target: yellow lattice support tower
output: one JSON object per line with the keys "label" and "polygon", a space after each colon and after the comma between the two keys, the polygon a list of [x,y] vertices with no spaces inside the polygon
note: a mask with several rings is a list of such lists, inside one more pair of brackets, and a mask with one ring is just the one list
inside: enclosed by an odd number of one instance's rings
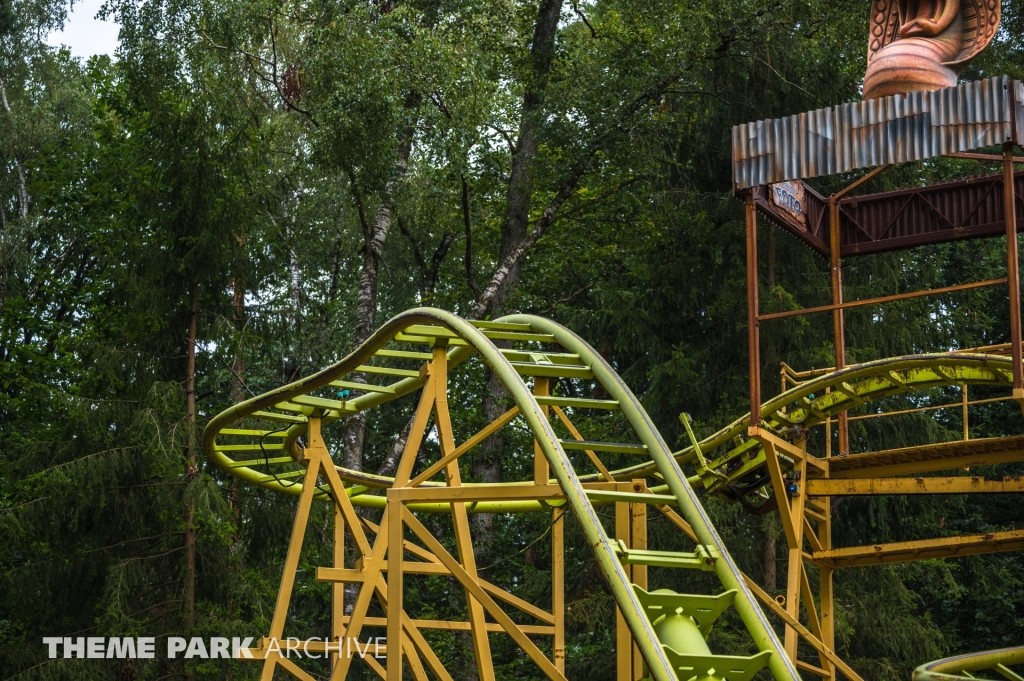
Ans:
{"label": "yellow lattice support tower", "polygon": [[[299,680],[314,677],[289,653],[287,617],[312,504],[327,503],[333,507],[335,548],[331,565],[318,566],[315,579],[331,584],[332,624],[329,640],[300,641],[297,649],[326,657],[331,679],[345,679],[354,665],[366,665],[382,679],[459,679],[430,645],[430,630],[468,631],[479,679],[494,679],[490,635],[507,635],[546,678],[565,679],[564,544],[566,514],[580,525],[617,606],[617,673],[619,681],[712,679],[746,681],[764,668],[776,680],[797,680],[802,670],[826,678],[860,679],[835,653],[829,576],[834,568],[917,556],[954,555],[1021,548],[1019,533],[953,538],[936,547],[924,542],[833,550],[828,496],[843,493],[886,493],[922,485],[922,490],[1022,491],[1021,481],[901,477],[950,463],[1023,460],[1024,448],[1014,440],[1001,449],[973,439],[971,453],[942,450],[942,456],[894,452],[824,459],[806,452],[805,429],[829,421],[852,406],[903,392],[941,386],[985,385],[1012,387],[1010,359],[987,353],[948,353],[897,358],[824,373],[802,382],[761,405],[761,422],[751,423],[749,415],[681,451],[671,452],[632,392],[599,354],[572,332],[549,320],[523,314],[474,324],[436,309],[415,309],[394,318],[349,357],[319,373],[232,407],[212,420],[203,437],[207,453],[223,470],[252,483],[299,498],[270,631],[250,653],[260,661],[266,681],[280,668]],[[482,577],[475,563],[470,513],[545,513],[551,518],[551,602],[532,604]],[[696,487],[732,499],[755,494],[775,498],[790,548],[787,599],[782,606],[739,571],[694,493]],[[353,414],[403,399],[413,403],[411,430],[392,478],[339,467],[324,436],[325,427]],[[464,482],[459,463],[491,435],[512,426],[533,434],[530,479],[496,484]],[[464,372],[485,369],[500,377],[513,402],[506,412],[459,442],[463,427],[452,422],[448,402],[480,399],[458,391]],[[418,575],[449,575],[463,592],[464,620],[415,619],[406,612],[405,582]],[[714,573],[720,586],[714,593],[684,594],[652,589],[650,567]],[[710,650],[705,639],[716,618],[729,608],[737,610],[755,654]],[[693,549],[660,552],[647,546],[647,521],[652,512],[666,517]],[[618,413],[624,434],[615,442],[587,439],[581,414]],[[809,561],[821,569],[822,593],[815,599],[804,566]],[[797,658],[800,639],[816,651],[814,663]],[[436,461],[419,459],[425,441],[437,444]],[[597,508],[614,507],[614,527],[605,527]],[[357,512],[359,506],[381,511],[379,525]],[[354,585],[355,599],[348,612],[343,603],[345,585]],[[768,612],[782,620],[781,639],[769,623]],[[681,467],[692,462],[698,471],[687,478]],[[448,529],[441,537],[434,533],[444,516]],[[347,562],[344,549],[346,535],[353,541]],[[351,374],[370,376],[372,382],[353,381]],[[561,387],[575,385],[572,397]]]}

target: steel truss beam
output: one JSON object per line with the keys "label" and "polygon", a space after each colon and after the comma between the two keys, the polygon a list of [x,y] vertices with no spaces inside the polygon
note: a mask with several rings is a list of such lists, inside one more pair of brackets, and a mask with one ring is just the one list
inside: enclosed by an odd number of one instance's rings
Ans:
{"label": "steel truss beam", "polygon": [[[676,460],[629,389],[599,355],[565,328],[536,317],[518,316],[476,326],[447,313],[423,308],[391,320],[353,355],[325,371],[235,407],[213,419],[203,438],[208,452],[226,471],[259,485],[299,496],[299,506],[271,631],[254,653],[263,661],[262,679],[269,681],[278,667],[303,680],[310,675],[272,644],[284,636],[286,617],[311,504],[321,500],[333,503],[336,518],[334,564],[317,569],[317,578],[331,583],[334,596],[332,635],[356,640],[371,626],[387,630],[386,665],[366,657],[364,662],[386,681],[397,681],[409,672],[414,679],[451,678],[421,632],[432,629],[469,631],[480,679],[494,679],[488,633],[508,634],[548,679],[564,679],[564,513],[572,512],[582,528],[618,604],[621,679],[634,681],[645,673],[657,681],[675,681],[689,664],[722,671],[730,681],[744,681],[766,663],[775,680],[796,681],[798,673],[704,512]],[[652,561],[715,572],[762,655],[747,658],[673,649],[659,641],[644,602],[662,597],[647,593],[647,565]],[[468,512],[542,511],[552,514],[552,609],[545,611],[482,579],[476,570]],[[334,466],[320,432],[329,422],[419,392],[411,430],[393,478],[383,478]],[[448,409],[450,371],[475,356],[504,381],[515,407],[458,445]],[[534,434],[533,480],[500,485],[466,485],[460,480],[459,461],[479,443],[514,421]],[[406,577],[416,575],[449,575],[465,592],[466,620],[434,622],[411,618],[404,610]],[[646,551],[647,505],[655,505],[678,519],[699,544],[693,554]],[[571,420],[580,409],[611,409],[620,412],[630,427],[632,444],[587,441]],[[641,479],[616,477],[602,459],[639,451],[668,488],[655,496]],[[551,378],[565,376],[595,381],[610,399],[566,398],[551,394]],[[449,514],[455,550],[446,549],[417,516],[424,511]],[[440,447],[439,460],[423,466],[416,458],[428,434]],[[356,657],[333,652],[332,679],[345,679]],[[616,532],[606,532],[595,507],[610,504],[616,506]],[[581,477],[566,450],[579,449],[596,473]],[[356,504],[383,509],[378,527],[355,512]],[[357,371],[390,381],[361,387],[345,376]],[[517,625],[499,603],[535,617],[537,624]],[[341,603],[346,582],[359,586],[349,615]],[[429,354],[393,349],[395,343],[427,345]],[[354,561],[338,548],[347,532],[353,538]],[[493,340],[519,341],[519,349],[499,350]],[[530,639],[551,636],[550,654]],[[560,439],[552,424],[569,431],[569,439]],[[537,348],[535,344],[558,344],[559,352]],[[402,369],[400,361],[416,361],[417,369]],[[314,641],[307,648],[315,652],[328,646]],[[374,604],[385,612],[384,617],[370,615]],[[268,439],[276,446],[273,457],[266,454]],[[387,489],[383,497],[370,493],[374,487]]]}
{"label": "steel truss beam", "polygon": [[[1010,357],[957,353],[906,357],[849,367],[813,378],[764,403],[759,426],[743,418],[694,446],[671,452],[632,393],[599,354],[571,332],[548,320],[521,315],[475,325],[438,310],[422,309],[399,315],[347,359],[317,374],[231,408],[213,420],[203,437],[208,454],[226,471],[252,483],[299,497],[297,510],[270,632],[252,652],[263,661],[262,679],[269,681],[277,667],[302,680],[313,676],[274,644],[286,635],[286,618],[312,503],[330,503],[334,519],[332,564],[317,568],[316,578],[331,585],[332,638],[357,639],[370,630],[387,631],[386,663],[336,650],[321,641],[304,642],[308,651],[329,653],[333,680],[345,679],[355,660],[388,681],[458,678],[445,668],[423,632],[441,630],[469,632],[480,679],[494,679],[488,635],[508,635],[547,678],[564,679],[564,513],[571,513],[579,522],[617,602],[618,680],[637,681],[645,672],[658,681],[677,681],[692,664],[736,668],[721,678],[742,681],[765,662],[775,680],[796,680],[800,672],[861,680],[834,652],[832,570],[863,561],[896,560],[1016,548],[1024,538],[1007,535],[852,549],[832,548],[830,494],[902,491],[1017,491],[1020,481],[980,481],[972,478],[872,479],[892,466],[928,466],[933,458],[951,462],[1024,458],[1024,448],[1004,449],[983,440],[970,441],[972,452],[889,454],[864,467],[857,456],[820,459],[807,453],[801,436],[806,429],[851,408],[900,392],[944,385],[979,384],[1012,387]],[[778,502],[789,549],[786,603],[781,606],[738,570],[695,495],[693,485],[719,485],[735,456],[744,457],[743,475],[763,473]],[[715,572],[763,659],[680,653],[658,639],[646,607],[650,565]],[[552,603],[543,609],[482,578],[476,569],[468,513],[544,512],[551,515]],[[417,401],[412,428],[392,478],[337,467],[320,432],[333,421],[403,398]],[[511,409],[458,442],[447,404],[454,396],[448,376],[473,357],[501,378],[513,401]],[[532,479],[504,484],[465,484],[459,464],[490,436],[513,424],[534,434]],[[465,618],[445,621],[410,617],[405,608],[405,581],[423,575],[452,576],[464,594]],[[616,411],[628,426],[622,442],[589,441],[573,421],[582,410]],[[650,551],[647,545],[647,519],[655,509],[695,543],[693,552]],[[602,388],[602,399],[560,396],[555,383],[582,379]],[[447,549],[421,519],[423,512],[448,515],[453,544]],[[435,461],[423,463],[416,458],[428,437],[440,449]],[[596,508],[614,506],[614,531],[604,528]],[[680,466],[699,458],[705,474],[687,479]],[[796,658],[801,638],[818,654],[814,663]],[[381,511],[379,526],[355,512],[359,506]],[[766,617],[769,611],[783,622],[785,633],[780,641]],[[355,601],[344,608],[345,584],[357,586]],[[514,624],[507,607],[533,620],[528,624]],[[367,373],[376,383],[360,383],[347,377],[354,372]],[[640,455],[641,462],[621,467],[624,457]],[[810,570],[817,570],[818,595],[813,593]],[[512,341],[513,349],[496,347],[495,340]]]}

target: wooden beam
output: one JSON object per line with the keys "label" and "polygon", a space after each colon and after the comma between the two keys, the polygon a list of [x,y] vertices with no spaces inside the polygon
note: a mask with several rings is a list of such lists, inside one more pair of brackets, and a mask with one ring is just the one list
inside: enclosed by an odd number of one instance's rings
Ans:
{"label": "wooden beam", "polygon": [[[552,410],[574,438],[579,441],[583,441],[584,438],[568,418],[562,409],[556,405],[552,405]],[[593,450],[584,450],[588,457],[605,479],[607,481],[614,482],[614,478]]]}
{"label": "wooden beam", "polygon": [[[647,505],[642,503],[633,503],[629,505],[631,524],[630,530],[631,536],[630,547],[634,549],[648,550],[647,523]],[[632,565],[632,582],[643,589],[648,590],[648,565]],[[639,679],[643,677],[643,659],[638,647],[634,641],[632,645],[633,679]],[[646,488],[645,480],[633,480],[634,489],[641,490]]]}
{"label": "wooden beam", "polygon": [[[386,508],[382,520],[381,526],[370,554],[363,557],[362,568],[364,572],[370,573],[359,590],[353,607],[352,614],[345,632],[346,637],[358,639],[373,595],[376,590],[375,585],[383,580],[381,573],[381,568],[385,560],[385,554],[388,544],[388,515],[391,510]],[[346,678],[353,659],[349,656],[341,656],[334,670],[334,676],[338,678]],[[387,584],[383,585],[384,599],[379,599],[386,602],[387,596]],[[359,527],[358,525],[350,523],[350,528]],[[261,681],[271,681],[271,679],[261,679]]]}
{"label": "wooden beam", "polygon": [[[621,609],[616,606],[615,646],[616,658],[616,681],[633,681],[631,653],[632,649],[632,636]],[[625,503],[614,503],[614,536],[616,540],[620,540],[630,544],[630,528],[629,505]],[[624,569],[630,582],[633,582],[634,566],[624,565]]]}
{"label": "wooden beam", "polygon": [[[323,453],[318,446],[319,442],[319,419],[310,419],[311,447],[304,462],[306,466],[302,491],[300,495],[284,563],[282,579],[278,592],[270,628],[270,637],[280,641],[284,638],[283,634],[308,520],[319,473]],[[280,656],[266,657],[260,677],[261,681],[272,681],[277,663],[292,671]]]}
{"label": "wooden beam", "polygon": [[552,514],[551,537],[552,571],[551,581],[552,595],[552,612],[551,616],[554,630],[552,646],[552,653],[555,665],[560,673],[565,673],[565,578],[564,570],[565,562],[565,509],[553,509]]}
{"label": "wooden beam", "polygon": [[778,507],[788,546],[799,548],[798,535],[796,529],[796,525],[792,511],[789,504],[788,494],[786,492],[785,485],[775,448],[774,442],[768,438],[761,441],[766,453],[766,466],[769,472],[773,489],[778,500]]}
{"label": "wooden beam", "polygon": [[807,513],[805,508],[805,517],[803,518],[804,536],[810,544],[813,550],[818,551],[822,550],[825,548],[822,544],[811,526],[809,521],[806,517]]}
{"label": "wooden beam", "polygon": [[[388,536],[387,563],[389,570],[387,585],[388,615],[385,621],[388,641],[392,642],[386,656],[386,681],[402,681],[403,673],[403,663],[402,646],[404,640],[400,609],[404,608],[403,542],[404,526],[400,507],[389,509],[387,520]],[[374,579],[380,573],[375,571]],[[364,590],[369,585],[363,585]]]}
{"label": "wooden beam", "polygon": [[[514,607],[546,624],[554,624],[556,620],[554,615],[545,611],[478,576],[478,580],[482,588],[494,597]],[[421,558],[424,562],[406,562],[405,567],[405,573],[434,574],[433,570],[444,570],[435,574],[451,575],[449,571],[440,562],[437,557],[425,549],[409,541],[404,541],[403,545],[406,552]],[[347,576],[345,572],[336,573],[330,568],[318,568],[317,577],[323,581],[333,581],[334,575],[341,576]],[[379,526],[368,520],[362,519],[363,523],[376,533],[380,531]],[[552,513],[563,514],[565,510],[557,509]],[[387,571],[386,563],[381,571]],[[324,570],[322,578],[320,570]]]}
{"label": "wooden beam", "polygon": [[[803,560],[804,503],[807,497],[801,488],[791,501],[784,486],[780,485],[776,489],[776,495],[781,494],[778,504],[780,508],[787,505],[791,508],[796,542],[789,546],[787,572],[787,595],[786,609],[795,619],[799,619],[800,611],[801,585],[806,579],[806,570]],[[794,664],[797,660],[798,648],[798,632],[790,626],[785,628],[785,650]],[[806,478],[807,456],[796,462],[794,471],[799,477],[798,485],[802,486]],[[804,604],[809,616],[817,617],[808,589]],[[813,625],[812,632],[819,633]]]}
{"label": "wooden beam", "polygon": [[[555,623],[555,616],[523,600],[485,580],[479,579],[481,587],[492,596],[513,606],[525,613],[545,623],[550,625]],[[361,583],[365,581],[367,575],[359,569],[342,569],[326,567],[318,567],[316,573],[317,580],[338,583]],[[439,575],[450,576],[451,572],[441,562],[429,563],[407,561],[403,563],[403,574],[429,575]],[[380,571],[388,572],[388,565],[386,564]]]}
{"label": "wooden beam", "polygon": [[831,672],[802,661],[797,659],[795,662],[797,668],[823,678],[831,678]]}
{"label": "wooden beam", "polygon": [[[435,370],[435,395],[434,413],[442,458],[454,453],[456,449],[447,400],[447,376],[448,372],[447,349],[442,346],[435,346],[432,351],[433,358],[430,364]],[[495,681],[494,666],[488,636],[484,609],[479,600],[473,597],[472,590],[467,588],[465,594],[469,615],[469,620],[472,624],[471,635],[480,681]],[[463,571],[481,589],[467,511],[465,503],[452,503],[451,512],[458,556]],[[458,462],[453,460],[445,468],[446,481],[451,489],[456,490],[462,487],[461,474]],[[404,516],[413,517],[399,502],[398,507]],[[389,505],[394,502],[389,496]]]}
{"label": "wooden beam", "polygon": [[[413,619],[411,624],[420,629],[427,629],[457,631],[470,631],[473,624],[467,621],[457,621]],[[553,636],[555,628],[550,625],[518,625],[526,633],[532,635]],[[366,617],[364,627],[386,627],[387,619],[383,617]],[[496,623],[486,623],[488,633],[505,633],[504,629]],[[316,651],[316,642],[311,642],[310,651]],[[320,643],[321,649],[324,644]]]}

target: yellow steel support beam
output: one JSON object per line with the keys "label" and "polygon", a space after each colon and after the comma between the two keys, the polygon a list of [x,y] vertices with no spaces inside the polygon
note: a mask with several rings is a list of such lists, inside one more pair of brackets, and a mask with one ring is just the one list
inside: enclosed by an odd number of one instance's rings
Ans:
{"label": "yellow steel support beam", "polygon": [[[565,679],[565,513],[570,509],[583,531],[620,611],[618,678],[677,681],[678,675],[635,588],[648,592],[648,569],[614,547],[597,507],[615,505],[616,534],[633,552],[646,550],[647,507],[653,505],[690,539],[716,553],[713,568],[723,587],[735,594],[733,604],[776,681],[797,681],[800,671],[834,681],[837,674],[861,680],[834,652],[833,569],[841,567],[1024,549],[1024,530],[837,549],[832,548],[831,496],[881,494],[1018,493],[1024,491],[1021,478],[919,477],[920,473],[1024,460],[1024,436],[975,440],[820,459],[806,453],[801,441],[808,427],[833,420],[848,409],[903,392],[945,386],[960,389],[963,410],[969,385],[1014,386],[1011,358],[980,352],[908,356],[793,377],[793,386],[760,406],[761,419],[741,418],[688,449],[672,454],[638,401],[603,358],[574,334],[548,320],[522,315],[495,322],[470,323],[435,309],[418,309],[393,318],[350,356],[321,372],[228,409],[213,419],[203,436],[207,455],[228,474],[299,499],[270,634],[260,647],[263,681],[270,681],[276,668],[304,681],[314,676],[272,649],[268,641],[283,635],[304,535],[313,501],[333,503],[333,565],[317,568],[317,578],[330,583],[331,636],[356,639],[365,628],[387,628],[386,668],[370,656],[364,664],[385,681],[453,679],[420,630],[464,631],[471,635],[480,681],[496,678],[487,636],[506,633],[549,679]],[[692,486],[725,479],[713,493],[750,495],[767,478],[778,502],[789,550],[787,596],[784,607],[739,572],[694,493]],[[548,612],[480,577],[476,570],[468,512],[548,512],[550,517],[552,611]],[[422,392],[394,478],[337,467],[320,433],[320,426],[417,393]],[[448,372],[474,355],[503,381],[515,405],[457,446],[448,409]],[[514,420],[526,427],[533,444],[532,472],[526,480],[496,484],[462,484],[459,457]],[[450,576],[464,589],[468,612],[452,620],[411,619],[402,606],[406,579],[420,575]],[[607,442],[578,414],[592,410],[616,410],[628,427]],[[455,541],[451,552],[442,546],[415,513],[450,513]],[[698,449],[718,452],[707,477],[688,481],[679,465],[695,458]],[[353,657],[332,650],[330,680],[347,679]],[[610,470],[598,455],[640,454],[647,460]],[[439,445],[440,460],[422,466],[417,457],[425,441]],[[785,624],[785,644],[779,641],[758,601]],[[573,450],[583,450],[597,473],[577,474]],[[801,638],[819,654],[816,665],[796,658]],[[355,512],[356,504],[383,511],[379,527]],[[502,602],[534,620],[518,625],[497,604]],[[364,385],[350,375],[370,372],[382,385]],[[550,657],[529,638],[552,637]],[[344,603],[346,583],[356,587],[354,602]],[[345,564],[345,540],[355,557]],[[561,441],[552,424],[571,436]],[[312,641],[311,652],[327,648]]]}
{"label": "yellow steel support beam", "polygon": [[828,459],[829,477],[842,478],[890,477],[958,469],[968,469],[972,467],[1024,461],[1024,435],[1011,437],[976,439],[880,451]]}
{"label": "yellow steel support beam", "polygon": [[1019,550],[1024,549],[1024,530],[1009,531],[921,540],[832,549],[811,554],[812,561],[832,568],[838,568],[954,557]]}
{"label": "yellow steel support beam", "polygon": [[806,484],[807,493],[812,496],[853,496],[876,495],[1003,493],[1024,493],[1024,476],[1005,477],[999,480],[989,480],[979,477],[959,477],[870,478],[864,479],[847,478],[831,479],[809,479]]}
{"label": "yellow steel support beam", "polygon": [[526,484],[520,485],[498,484],[480,484],[471,486],[455,487],[406,487],[394,489],[396,498],[404,502],[428,501],[433,502],[460,502],[464,503],[499,500],[529,500],[562,501],[565,497],[564,493],[558,485],[544,485]]}

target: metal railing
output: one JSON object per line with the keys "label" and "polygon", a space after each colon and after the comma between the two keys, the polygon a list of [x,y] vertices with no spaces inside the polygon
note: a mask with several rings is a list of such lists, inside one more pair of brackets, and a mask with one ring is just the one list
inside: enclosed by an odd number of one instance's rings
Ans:
{"label": "metal railing", "polygon": [[[930,405],[905,409],[847,416],[849,422],[867,420],[958,408],[962,411],[962,442],[970,441],[969,408],[973,406],[1013,400],[1013,395],[971,400],[967,384],[960,384],[961,399],[955,402],[938,405]],[[813,378],[836,371],[833,367],[797,371],[784,362],[780,362],[780,392],[784,393],[789,388],[798,386]],[[1011,347],[1010,343],[968,348],[952,351],[958,353],[1008,355]],[[831,456],[832,442],[832,427],[837,419],[827,418],[823,422],[813,425],[825,427],[826,457]],[[826,388],[826,393],[830,392],[830,388]]]}

